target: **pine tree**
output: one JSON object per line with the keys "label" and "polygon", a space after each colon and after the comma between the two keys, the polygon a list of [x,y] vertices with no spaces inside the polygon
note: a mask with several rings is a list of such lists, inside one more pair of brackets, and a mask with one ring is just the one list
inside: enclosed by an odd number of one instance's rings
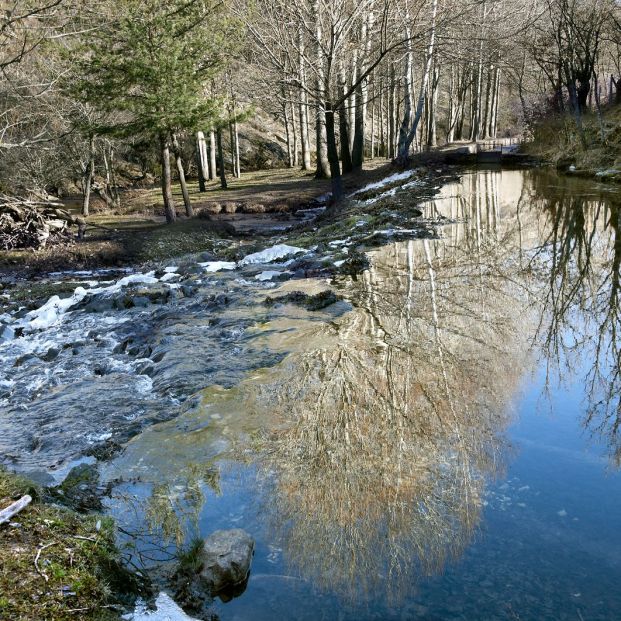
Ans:
{"label": "pine tree", "polygon": [[221,73],[237,41],[237,28],[235,22],[226,16],[222,3],[211,5],[207,2],[194,0],[169,0],[165,3],[155,0],[129,0],[113,5],[118,16],[97,32],[88,34],[88,39],[72,54],[75,69],[68,87],[79,98],[109,115],[115,121],[101,124],[95,131],[125,136],[145,136],[158,141],[161,160],[162,191],[167,222],[173,222],[176,218],[171,186],[170,150],[178,133],[207,126],[222,115],[220,100],[207,96],[206,85]]}

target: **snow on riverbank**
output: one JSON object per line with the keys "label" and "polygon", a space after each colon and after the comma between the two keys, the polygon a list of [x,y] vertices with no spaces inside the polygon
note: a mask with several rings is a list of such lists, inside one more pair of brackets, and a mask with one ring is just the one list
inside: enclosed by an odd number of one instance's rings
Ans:
{"label": "snow on riverbank", "polygon": [[160,592],[155,602],[156,610],[149,610],[145,603],[140,601],[137,605],[133,613],[127,614],[121,617],[126,621],[197,621],[195,618],[188,616],[166,593]]}
{"label": "snow on riverbank", "polygon": [[396,182],[408,179],[416,173],[416,170],[406,170],[406,171],[395,173],[377,182],[371,183],[350,194],[349,197],[354,197],[365,192],[381,188]]}

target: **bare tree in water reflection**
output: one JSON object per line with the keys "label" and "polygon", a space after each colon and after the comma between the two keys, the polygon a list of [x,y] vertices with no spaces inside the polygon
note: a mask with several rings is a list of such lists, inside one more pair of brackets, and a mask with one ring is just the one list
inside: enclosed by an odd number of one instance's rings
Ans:
{"label": "bare tree in water reflection", "polygon": [[540,255],[545,256],[548,266],[542,316],[539,331],[549,362],[572,369],[578,359],[592,361],[585,380],[587,395],[585,426],[603,436],[609,444],[612,457],[617,466],[621,465],[621,344],[619,337],[621,322],[619,299],[621,255],[621,207],[618,196],[611,193],[601,196],[585,196],[578,193],[572,184],[557,186],[557,193],[550,199],[550,188],[533,187],[533,200],[545,214],[547,235]]}
{"label": "bare tree in water reflection", "polygon": [[[480,212],[472,230],[462,226],[462,240],[413,242],[386,247],[372,254],[372,267],[358,283],[348,283],[344,292],[355,306],[353,311],[315,335],[321,347],[290,358],[291,372],[264,390],[262,407],[270,404],[284,421],[278,431],[263,438],[264,469],[273,526],[281,536],[288,560],[306,579],[355,598],[381,590],[394,600],[410,591],[420,576],[437,572],[448,559],[458,556],[468,544],[479,521],[486,480],[502,468],[507,407],[527,360],[522,321],[526,321],[524,289],[511,277],[506,248],[510,235],[489,222],[496,209]],[[457,199],[460,210],[475,207]]]}

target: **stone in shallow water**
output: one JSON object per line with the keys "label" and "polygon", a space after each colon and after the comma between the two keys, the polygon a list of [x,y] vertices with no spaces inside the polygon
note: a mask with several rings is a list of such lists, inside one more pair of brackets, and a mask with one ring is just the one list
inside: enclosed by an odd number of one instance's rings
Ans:
{"label": "stone in shallow water", "polygon": [[254,540],[247,532],[241,529],[232,529],[230,530],[219,530],[214,532],[205,539],[203,551],[204,559],[201,575],[211,586],[212,594],[216,594],[226,588],[241,584],[247,579],[254,549]]}

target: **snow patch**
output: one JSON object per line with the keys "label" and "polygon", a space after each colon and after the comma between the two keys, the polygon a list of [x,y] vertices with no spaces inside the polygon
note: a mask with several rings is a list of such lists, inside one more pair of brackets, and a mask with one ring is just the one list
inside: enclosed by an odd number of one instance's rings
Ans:
{"label": "snow patch", "polygon": [[414,170],[405,171],[391,175],[377,182],[369,184],[349,195],[349,197],[353,197],[364,192],[380,188],[395,182],[407,179],[414,175],[416,171]]}
{"label": "snow patch", "polygon": [[184,612],[166,593],[161,592],[158,596],[155,602],[156,610],[149,610],[144,601],[139,600],[133,612],[122,616],[125,621],[197,621],[196,619],[188,616]]}

